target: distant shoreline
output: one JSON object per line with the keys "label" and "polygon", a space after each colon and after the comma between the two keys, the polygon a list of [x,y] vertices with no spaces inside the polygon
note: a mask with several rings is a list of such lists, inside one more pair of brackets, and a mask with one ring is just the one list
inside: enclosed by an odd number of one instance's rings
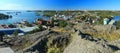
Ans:
{"label": "distant shoreline", "polygon": [[71,10],[67,9],[65,10],[0,10],[1,11],[68,11],[66,10],[73,11],[120,11],[120,10]]}

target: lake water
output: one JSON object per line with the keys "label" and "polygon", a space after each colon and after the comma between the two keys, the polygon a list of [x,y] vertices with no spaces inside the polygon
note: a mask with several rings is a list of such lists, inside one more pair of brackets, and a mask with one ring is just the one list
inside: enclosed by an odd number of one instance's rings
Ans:
{"label": "lake water", "polygon": [[114,16],[113,20],[118,21],[120,20],[120,16]]}
{"label": "lake water", "polygon": [[[49,18],[48,17],[44,17],[41,15],[37,15],[36,12],[32,12],[22,11],[0,11],[0,13],[3,13],[8,15],[12,15],[12,18],[1,20],[0,19],[0,24],[12,24],[18,22],[18,23],[22,21],[22,20],[26,20],[27,21],[30,23],[34,22],[37,18],[42,18],[44,20],[48,20]],[[17,14],[16,16],[16,12],[18,12]]]}

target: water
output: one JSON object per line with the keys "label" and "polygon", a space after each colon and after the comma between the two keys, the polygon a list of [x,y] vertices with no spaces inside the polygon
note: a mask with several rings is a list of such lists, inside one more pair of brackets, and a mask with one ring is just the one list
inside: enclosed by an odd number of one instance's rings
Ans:
{"label": "water", "polygon": [[113,20],[118,21],[120,20],[120,16],[114,16]]}
{"label": "water", "polygon": [[[38,16],[36,13],[37,12],[33,12],[21,11],[0,11],[0,13],[3,13],[8,15],[12,15],[12,18],[1,20],[0,19],[0,24],[12,24],[18,22],[19,23],[23,20],[25,20],[29,22],[29,23],[33,23],[37,18],[41,18],[45,20],[46,20],[50,19],[48,17],[44,17],[41,15]],[[15,12],[19,12],[21,13],[17,13],[17,16]],[[6,12],[10,12],[10,14],[8,13]]]}

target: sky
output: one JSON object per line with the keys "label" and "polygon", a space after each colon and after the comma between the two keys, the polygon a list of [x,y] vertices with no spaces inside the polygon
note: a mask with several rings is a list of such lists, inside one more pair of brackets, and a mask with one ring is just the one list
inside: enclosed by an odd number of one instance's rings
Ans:
{"label": "sky", "polygon": [[0,10],[66,10],[68,9],[73,10],[120,10],[120,0],[0,0]]}

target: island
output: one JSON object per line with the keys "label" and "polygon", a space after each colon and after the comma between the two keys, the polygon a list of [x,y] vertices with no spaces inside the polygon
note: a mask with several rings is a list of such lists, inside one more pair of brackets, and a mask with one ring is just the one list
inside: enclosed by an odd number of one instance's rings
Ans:
{"label": "island", "polygon": [[8,15],[0,13],[0,20],[4,19],[8,19],[13,17],[10,15]]}

